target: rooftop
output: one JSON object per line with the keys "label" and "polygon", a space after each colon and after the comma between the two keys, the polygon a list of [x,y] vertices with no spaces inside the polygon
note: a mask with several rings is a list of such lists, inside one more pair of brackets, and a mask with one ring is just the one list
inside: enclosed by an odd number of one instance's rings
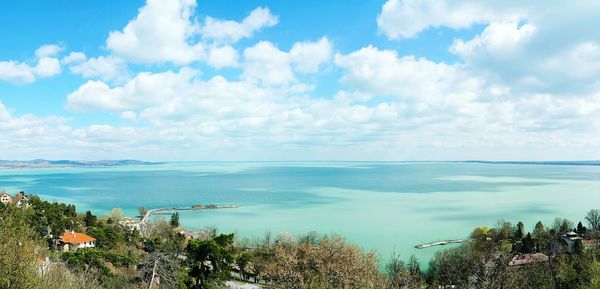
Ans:
{"label": "rooftop", "polygon": [[63,243],[76,244],[94,241],[97,239],[82,233],[78,233],[71,231],[66,231],[68,232],[63,233],[61,237],[61,240]]}

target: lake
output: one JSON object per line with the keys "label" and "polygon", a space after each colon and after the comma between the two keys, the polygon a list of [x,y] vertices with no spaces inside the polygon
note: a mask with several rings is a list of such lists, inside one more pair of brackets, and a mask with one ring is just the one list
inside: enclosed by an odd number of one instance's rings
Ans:
{"label": "lake", "polygon": [[519,164],[496,164],[453,162],[197,162],[150,165],[85,168],[22,169],[0,171],[0,189],[13,193],[23,190],[30,194],[37,194],[50,201],[55,200],[77,204],[79,212],[90,209],[97,214],[107,213],[113,208],[122,208],[126,214],[135,215],[138,207],[155,208],[209,203],[239,205],[237,209],[190,211],[181,213],[182,225],[195,230],[214,225],[221,232],[235,232],[242,238],[262,237],[266,232],[300,234],[315,231],[322,233],[343,235],[350,241],[366,249],[375,249],[384,261],[395,251],[406,259],[414,253],[422,262],[427,262],[436,249],[416,250],[413,245],[445,239],[466,238],[475,226],[492,226],[500,219],[507,219],[513,222],[523,221],[529,231],[539,219],[549,225],[556,216],[565,217],[575,222],[582,220],[589,208],[600,208],[600,166],[584,166]]}

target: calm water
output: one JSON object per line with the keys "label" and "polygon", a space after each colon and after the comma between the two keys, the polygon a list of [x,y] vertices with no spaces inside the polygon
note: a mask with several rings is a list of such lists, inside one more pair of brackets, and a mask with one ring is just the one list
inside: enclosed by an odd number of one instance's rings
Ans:
{"label": "calm water", "polygon": [[265,232],[299,234],[311,231],[342,234],[349,240],[367,249],[376,249],[384,260],[394,251],[408,258],[412,253],[425,262],[433,255],[434,249],[417,250],[412,247],[419,243],[467,236],[473,227],[481,225],[494,225],[498,219],[523,220],[529,229],[539,220],[550,223],[557,215],[579,221],[590,208],[600,208],[600,167],[458,163],[376,163],[364,162],[250,163],[178,163],[150,166],[135,166],[104,168],[73,168],[0,171],[0,188],[13,193],[20,190],[39,195],[47,199],[75,203],[80,210],[90,209],[99,215],[118,207],[133,216],[141,205],[147,208],[213,203],[241,205],[236,209],[184,212],[181,218],[183,226],[198,229],[208,226],[215,226],[222,232],[236,232],[242,237],[252,238],[264,236]]}

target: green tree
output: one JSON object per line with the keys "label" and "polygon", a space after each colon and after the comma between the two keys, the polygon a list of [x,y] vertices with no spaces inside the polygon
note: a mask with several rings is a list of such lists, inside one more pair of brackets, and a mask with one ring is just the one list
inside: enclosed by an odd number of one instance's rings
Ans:
{"label": "green tree", "polygon": [[40,255],[35,253],[35,249],[39,244],[33,240],[36,238],[34,233],[28,226],[22,213],[12,206],[1,205],[0,212],[0,288],[41,288],[35,264],[36,260]]}
{"label": "green tree", "polygon": [[576,229],[577,234],[579,234],[581,236],[585,236],[587,232],[587,228],[580,222],[578,222]]}
{"label": "green tree", "polygon": [[36,232],[28,223],[35,212],[31,209],[23,210],[10,206],[0,205],[0,288],[48,289],[52,288],[71,289],[99,289],[97,282],[89,276],[73,273],[58,263],[48,267],[41,267],[46,256],[46,252]]}
{"label": "green tree", "polygon": [[598,261],[593,261],[591,265],[590,266],[590,281],[582,288],[586,289],[595,289],[600,288],[600,262]]}
{"label": "green tree", "polygon": [[524,253],[531,253],[535,252],[535,243],[530,233],[527,233],[526,237],[524,238],[523,239],[522,243],[522,247],[521,251]]}
{"label": "green tree", "polygon": [[171,215],[170,224],[173,227],[179,227],[180,223],[179,221],[180,217],[179,213],[177,212],[176,212]]}
{"label": "green tree", "polygon": [[523,239],[524,235],[524,226],[523,222],[519,221],[517,224],[514,235],[515,240],[519,241],[519,240]]}
{"label": "green tree", "polygon": [[[475,269],[480,262],[475,253],[467,243],[460,246],[436,252],[429,264],[428,278],[432,288],[443,288],[443,286],[453,285],[457,288],[468,288],[470,279],[475,271]],[[509,232],[509,238],[510,236],[510,229]]]}
{"label": "green tree", "polygon": [[223,280],[229,278],[229,273],[231,269],[230,265],[234,261],[233,242],[233,234],[225,235],[221,234],[213,238],[202,240],[192,240],[189,242],[186,250],[191,269],[190,275],[196,279],[196,284],[205,289],[212,282]]}
{"label": "green tree", "polygon": [[91,211],[87,210],[89,211],[86,211],[85,215],[83,220],[86,226],[87,227],[94,226],[96,223],[97,217],[91,213]]}
{"label": "green tree", "polygon": [[236,263],[239,268],[241,277],[245,280],[249,280],[250,276],[250,274],[248,268],[251,263],[251,261],[254,257],[254,255],[250,252],[242,252],[236,259]]}

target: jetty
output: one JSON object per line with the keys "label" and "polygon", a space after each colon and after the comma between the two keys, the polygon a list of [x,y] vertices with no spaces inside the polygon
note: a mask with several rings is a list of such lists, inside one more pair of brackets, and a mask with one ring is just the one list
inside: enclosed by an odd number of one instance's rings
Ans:
{"label": "jetty", "polygon": [[416,249],[423,249],[435,246],[442,246],[450,244],[458,244],[463,243],[471,241],[467,239],[455,239],[453,240],[446,240],[429,243],[421,244],[415,246]]}
{"label": "jetty", "polygon": [[172,207],[152,209],[147,211],[141,218],[139,222],[140,223],[146,223],[153,214],[157,214],[166,212],[175,211],[195,210],[214,209],[220,209],[237,208],[240,206],[230,205],[218,205],[210,204],[204,206],[196,205],[189,207]]}

